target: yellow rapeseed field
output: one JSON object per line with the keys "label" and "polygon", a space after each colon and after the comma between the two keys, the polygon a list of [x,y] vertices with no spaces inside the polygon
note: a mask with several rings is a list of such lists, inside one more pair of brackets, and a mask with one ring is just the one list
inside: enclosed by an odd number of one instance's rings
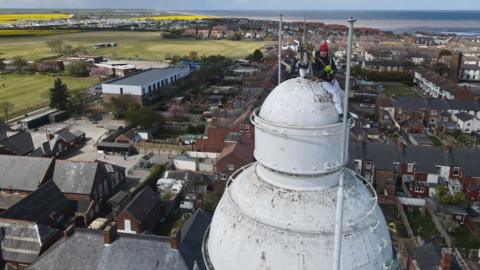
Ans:
{"label": "yellow rapeseed field", "polygon": [[159,16],[139,17],[131,18],[131,20],[141,20],[162,21],[180,21],[178,20],[190,21],[208,19],[210,19],[219,18],[214,16],[193,15],[192,15],[163,15]]}
{"label": "yellow rapeseed field", "polygon": [[17,14],[0,14],[0,23],[14,23],[19,21],[40,20],[46,20],[63,19],[67,19],[71,17],[72,16],[71,14],[49,13],[37,13],[23,14],[19,13]]}
{"label": "yellow rapeseed field", "polygon": [[76,33],[81,31],[75,30],[37,30],[15,29],[5,29],[7,30],[0,29],[0,37],[11,37],[32,36],[41,36],[54,35],[63,34]]}

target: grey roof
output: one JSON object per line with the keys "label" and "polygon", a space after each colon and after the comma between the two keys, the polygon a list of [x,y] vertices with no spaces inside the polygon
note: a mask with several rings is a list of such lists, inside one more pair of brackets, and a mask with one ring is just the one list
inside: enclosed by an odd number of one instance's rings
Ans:
{"label": "grey roof", "polygon": [[7,189],[13,189],[27,191],[35,191],[47,175],[49,169],[52,164],[52,159],[46,158],[0,155],[0,188]]}
{"label": "grey roof", "polygon": [[33,151],[34,150],[34,146],[31,134],[27,132],[20,132],[1,141],[0,140],[0,145],[4,146],[6,149],[12,152],[16,155],[25,155]]}
{"label": "grey roof", "polygon": [[81,270],[85,269],[96,270],[121,270],[140,269],[163,270],[167,269],[172,270],[186,270],[188,269],[179,251],[171,249],[168,238],[146,235],[138,235],[120,234],[114,242],[109,245],[105,245],[103,241],[103,232],[94,230],[82,229],[78,229],[67,239],[62,239],[41,256],[32,263],[27,269],[36,270],[47,270],[51,269],[64,270]]}
{"label": "grey roof", "polygon": [[76,130],[71,133],[78,138],[79,137],[85,136],[86,134],[85,132],[78,130]]}
{"label": "grey roof", "polygon": [[62,192],[66,193],[85,194],[91,194],[96,175],[99,168],[99,164],[95,162],[76,162],[57,160],[55,165],[53,177],[53,181],[55,182]]}
{"label": "grey roof", "polygon": [[147,186],[135,196],[125,208],[124,211],[128,211],[130,213],[140,222],[146,221],[145,220],[154,213],[152,212],[158,210],[159,195],[155,192],[149,187]]}
{"label": "grey roof", "polygon": [[440,265],[441,253],[441,248],[437,245],[433,243],[431,243],[418,247],[410,251],[412,257],[417,263],[420,269],[425,270],[435,270],[439,269]]}
{"label": "grey roof", "polygon": [[442,99],[428,99],[428,105],[429,105],[431,109],[439,110],[443,111],[448,109],[449,107],[448,102]]}
{"label": "grey roof", "polygon": [[461,167],[464,171],[465,176],[469,176],[476,177],[480,176],[480,168],[478,160],[480,156],[480,149],[471,149],[463,148],[461,149],[452,149],[450,152],[450,161],[452,166],[457,166]]}
{"label": "grey roof", "polygon": [[201,270],[206,270],[202,254],[202,243],[204,235],[207,229],[210,224],[212,219],[212,215],[201,209],[198,209],[184,224],[181,229],[181,242],[179,250],[184,258],[187,265],[189,269],[193,269],[194,262],[196,262]]}
{"label": "grey roof", "polygon": [[146,85],[165,79],[169,78],[174,75],[180,72],[182,70],[179,68],[168,68],[166,69],[151,69],[144,71],[125,77],[121,79],[110,82],[108,84],[116,85],[120,85],[141,86]]}
{"label": "grey roof", "polygon": [[54,237],[59,231],[50,227],[30,222],[18,222],[7,220],[0,220],[0,226],[3,230],[2,241],[2,259],[8,261],[20,262],[30,264],[42,251],[43,245]]}
{"label": "grey roof", "polygon": [[427,108],[428,106],[427,102],[425,99],[421,98],[413,98],[403,97],[399,97],[395,99],[394,106],[398,108],[408,108],[412,109],[419,108]]}
{"label": "grey roof", "polygon": [[447,157],[447,153],[441,147],[417,146],[409,145],[404,148],[403,153],[404,163],[415,163],[415,167],[417,172],[426,173],[433,173],[437,172],[436,165],[443,166],[449,166],[449,161]]}
{"label": "grey roof", "polygon": [[76,140],[77,138],[77,136],[68,130],[67,129],[63,129],[59,131],[58,130],[57,134],[59,137],[67,143],[70,143]]}
{"label": "grey roof", "polygon": [[475,100],[461,100],[455,99],[453,100],[447,100],[448,105],[451,110],[470,111],[479,111],[479,106]]}
{"label": "grey roof", "polygon": [[0,214],[0,219],[4,218],[9,219],[28,221],[44,224],[50,223],[50,214],[54,212],[63,213],[63,211],[69,204],[69,202],[58,188],[52,181],[49,181],[43,185],[20,201]]}
{"label": "grey roof", "polygon": [[349,150],[350,159],[349,160],[349,167],[353,168],[353,162],[355,159],[368,160],[373,161],[376,169],[385,170],[393,170],[393,162],[401,162],[401,157],[396,144],[382,144],[372,143],[366,144],[350,143]]}
{"label": "grey roof", "polygon": [[460,112],[454,115],[459,119],[464,122],[469,121],[474,119],[474,117],[468,113],[464,112]]}

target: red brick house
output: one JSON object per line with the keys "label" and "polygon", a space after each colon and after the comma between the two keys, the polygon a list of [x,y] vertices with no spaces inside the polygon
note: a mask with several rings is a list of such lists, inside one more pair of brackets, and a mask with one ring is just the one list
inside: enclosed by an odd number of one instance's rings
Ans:
{"label": "red brick house", "polygon": [[124,171],[112,165],[96,162],[77,162],[57,160],[55,166],[53,176],[53,180],[60,189],[65,195],[67,199],[72,200],[76,202],[76,215],[78,218],[79,225],[87,226],[101,213],[105,210],[107,200],[118,191],[120,185],[124,183],[125,179]]}
{"label": "red brick house", "polygon": [[214,167],[214,176],[216,180],[226,181],[235,171],[248,164],[254,161],[254,157],[253,152],[254,152],[253,139],[246,134],[235,133],[239,136],[237,140],[233,141],[227,141],[225,148],[222,151],[220,155],[215,162]]}
{"label": "red brick house", "polygon": [[158,192],[154,192],[151,188],[147,186],[135,196],[119,214],[116,219],[118,231],[128,233],[142,233],[146,231],[152,231],[161,218],[161,206]]}

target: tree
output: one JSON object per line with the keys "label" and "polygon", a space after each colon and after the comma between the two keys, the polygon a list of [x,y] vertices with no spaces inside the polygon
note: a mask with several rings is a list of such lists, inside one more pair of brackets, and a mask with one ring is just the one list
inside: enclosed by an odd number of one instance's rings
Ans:
{"label": "tree", "polygon": [[116,117],[122,117],[126,112],[130,110],[136,109],[140,106],[138,104],[133,97],[134,96],[128,95],[119,95],[121,96],[113,97],[110,99],[110,103],[108,105],[113,113],[114,113]]}
{"label": "tree", "polygon": [[185,114],[185,109],[181,106],[177,104],[171,105],[168,111],[178,120],[183,118]]}
{"label": "tree", "polygon": [[73,62],[66,66],[66,73],[71,76],[76,77],[85,77],[89,76],[90,72],[90,64],[86,62],[82,61],[76,61],[78,62]]}
{"label": "tree", "polygon": [[451,56],[452,54],[449,50],[445,49],[442,49],[439,53],[439,58],[442,58],[444,56]]}
{"label": "tree", "polygon": [[15,69],[15,71],[20,72],[24,70],[24,68],[28,66],[28,62],[26,60],[19,56],[13,57],[12,64]]}
{"label": "tree", "polygon": [[257,49],[253,52],[252,59],[253,57],[253,61],[259,62],[262,61],[263,57],[263,52],[262,54],[261,50]]}
{"label": "tree", "polygon": [[165,122],[163,116],[146,107],[140,107],[138,108],[134,108],[129,110],[125,115],[125,119],[129,125],[136,126],[140,127],[141,129],[148,130],[162,130]]}
{"label": "tree", "polygon": [[49,90],[50,92],[50,107],[55,108],[61,110],[68,110],[69,106],[68,107],[69,98],[70,94],[67,85],[63,83],[61,79],[57,78],[54,82],[54,87]]}
{"label": "tree", "polygon": [[64,44],[62,40],[49,40],[51,41],[47,41],[47,46],[49,47],[52,52],[57,53],[61,53],[63,50],[63,46]]}
{"label": "tree", "polygon": [[0,108],[3,113],[4,113],[5,117],[5,122],[8,122],[9,118],[8,116],[9,112],[16,106],[13,103],[6,101],[0,103]]}

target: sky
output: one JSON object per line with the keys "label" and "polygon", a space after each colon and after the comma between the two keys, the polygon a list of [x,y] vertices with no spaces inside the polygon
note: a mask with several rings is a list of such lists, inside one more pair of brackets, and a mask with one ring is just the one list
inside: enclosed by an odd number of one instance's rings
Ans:
{"label": "sky", "polygon": [[57,8],[61,9],[72,8],[130,8],[167,10],[204,10],[243,9],[250,10],[254,9],[279,10],[287,10],[291,9],[308,10],[314,9],[323,10],[480,10],[480,0],[264,0],[260,1],[256,0],[0,0],[0,8]]}

